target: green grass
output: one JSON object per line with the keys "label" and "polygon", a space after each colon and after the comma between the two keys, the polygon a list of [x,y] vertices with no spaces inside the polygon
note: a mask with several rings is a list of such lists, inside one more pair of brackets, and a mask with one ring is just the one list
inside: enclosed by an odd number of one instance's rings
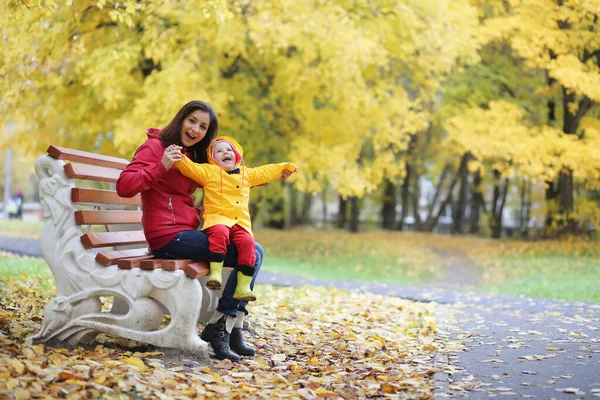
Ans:
{"label": "green grass", "polygon": [[299,260],[292,260],[279,256],[272,256],[266,258],[262,269],[282,273],[295,275],[307,278],[368,282],[391,283],[409,286],[430,283],[435,279],[435,275],[432,271],[413,268],[413,265],[396,260],[390,260],[383,257],[366,257],[360,260],[339,258],[318,258]]}
{"label": "green grass", "polygon": [[284,232],[272,230],[257,230],[255,233],[257,240],[265,248],[266,256],[263,268],[271,271],[313,278],[368,282],[392,283],[402,285],[422,285],[432,282],[443,273],[443,261],[436,257],[429,248],[415,246],[414,237],[387,232],[374,232],[353,234],[337,231],[297,230]]}
{"label": "green grass", "polygon": [[33,238],[39,238],[43,227],[44,221],[23,221],[15,219],[10,220],[8,219],[0,219],[0,234],[6,236],[18,237]]}
{"label": "green grass", "polygon": [[485,283],[480,287],[481,291],[498,294],[513,295],[522,295],[534,297],[562,300],[593,302],[600,303],[600,258],[589,256],[557,255],[544,256],[540,255],[522,255],[520,256],[504,256],[494,260],[485,269]]}
{"label": "green grass", "polygon": [[0,283],[3,281],[11,281],[18,280],[25,281],[31,279],[35,279],[39,281],[43,287],[48,288],[54,287],[55,283],[50,269],[43,258],[27,257],[21,257],[9,255],[0,252]]}

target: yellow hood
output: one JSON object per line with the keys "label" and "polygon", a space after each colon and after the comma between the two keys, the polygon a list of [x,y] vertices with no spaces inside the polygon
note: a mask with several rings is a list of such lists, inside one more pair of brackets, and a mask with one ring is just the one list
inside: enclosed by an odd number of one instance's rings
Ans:
{"label": "yellow hood", "polygon": [[229,137],[225,136],[220,136],[212,140],[207,150],[207,155],[209,163],[215,165],[219,164],[214,160],[213,155],[213,151],[215,146],[217,142],[222,141],[226,141],[231,145],[233,150],[236,155],[236,165],[240,164],[243,160],[243,149],[241,145],[235,140]]}

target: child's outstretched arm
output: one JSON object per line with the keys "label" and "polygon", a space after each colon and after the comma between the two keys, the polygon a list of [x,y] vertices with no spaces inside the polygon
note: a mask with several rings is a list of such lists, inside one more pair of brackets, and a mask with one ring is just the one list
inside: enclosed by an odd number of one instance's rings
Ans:
{"label": "child's outstretched arm", "polygon": [[264,184],[268,182],[283,178],[286,179],[293,173],[297,171],[297,167],[294,163],[283,162],[285,163],[269,164],[254,168],[247,168],[249,179],[251,186],[256,186]]}
{"label": "child's outstretched arm", "polygon": [[173,165],[185,176],[192,179],[203,186],[205,185],[205,183],[210,175],[210,171],[212,167],[210,164],[202,164],[196,163],[191,160],[186,156],[182,154],[182,158],[180,161],[176,161]]}

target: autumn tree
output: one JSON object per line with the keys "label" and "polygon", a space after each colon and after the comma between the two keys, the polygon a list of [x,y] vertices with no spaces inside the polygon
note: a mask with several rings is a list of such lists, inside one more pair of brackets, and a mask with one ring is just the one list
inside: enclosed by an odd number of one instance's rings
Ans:
{"label": "autumn tree", "polygon": [[[527,62],[528,66],[544,72],[547,78],[547,90],[554,96],[547,102],[548,110],[548,124],[581,141],[596,122],[591,120],[584,120],[596,102],[600,101],[600,39],[599,10],[600,2],[596,0],[553,0],[522,0],[510,2],[510,14],[491,20],[490,25],[497,29],[500,35],[507,37],[513,47]],[[554,179],[548,181],[547,196],[549,211],[548,221],[554,221],[574,233],[582,213],[589,212],[588,207],[575,202],[574,195],[578,185],[582,185],[582,190],[590,189],[590,185],[595,185],[592,180],[587,179],[591,171],[578,165],[585,159],[580,158],[573,165],[571,160],[566,159],[554,166],[559,172]],[[577,149],[564,150],[568,153],[576,153]],[[590,167],[593,171],[598,165]]]}

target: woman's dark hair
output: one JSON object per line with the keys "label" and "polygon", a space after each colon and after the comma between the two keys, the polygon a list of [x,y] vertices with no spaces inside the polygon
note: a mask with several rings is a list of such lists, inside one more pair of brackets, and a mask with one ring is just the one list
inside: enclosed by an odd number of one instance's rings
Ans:
{"label": "woman's dark hair", "polygon": [[198,110],[208,113],[210,117],[210,123],[205,136],[202,140],[189,149],[193,161],[199,163],[208,163],[207,150],[211,141],[217,136],[218,130],[218,119],[215,111],[211,105],[205,102],[196,100],[189,102],[182,107],[170,123],[160,132],[159,136],[165,148],[172,144],[183,146],[181,139],[181,130],[183,125],[183,121],[192,113]]}

